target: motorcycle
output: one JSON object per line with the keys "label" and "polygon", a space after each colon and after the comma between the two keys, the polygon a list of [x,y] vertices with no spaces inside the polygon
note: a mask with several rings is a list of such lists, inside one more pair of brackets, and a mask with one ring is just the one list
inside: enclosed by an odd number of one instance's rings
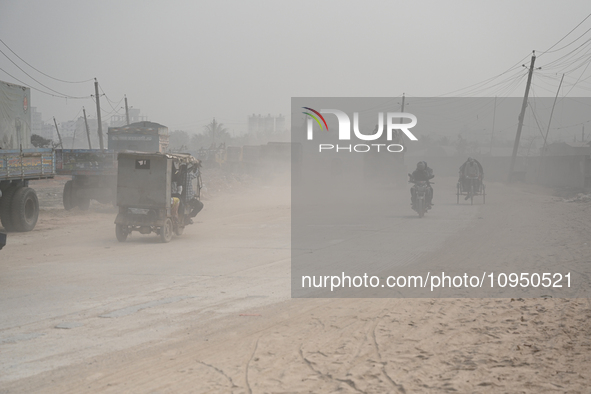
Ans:
{"label": "motorcycle", "polygon": [[415,201],[412,207],[413,210],[417,212],[421,219],[427,211],[432,207],[427,201],[427,197],[430,190],[430,183],[426,181],[416,181],[410,180],[409,182],[414,184],[411,189],[415,189]]}

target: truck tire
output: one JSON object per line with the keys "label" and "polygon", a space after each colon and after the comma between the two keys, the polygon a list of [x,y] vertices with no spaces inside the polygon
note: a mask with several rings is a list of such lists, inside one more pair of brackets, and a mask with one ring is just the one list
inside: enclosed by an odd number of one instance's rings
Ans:
{"label": "truck tire", "polygon": [[76,205],[74,201],[73,186],[73,180],[69,180],[65,183],[63,191],[63,203],[64,209],[68,211],[74,208]]}
{"label": "truck tire", "polygon": [[116,224],[116,237],[119,242],[125,242],[129,234],[127,227],[121,224]]}
{"label": "truck tire", "polygon": [[39,205],[36,193],[33,189],[26,187],[21,187],[15,192],[12,201],[12,221],[16,231],[25,232],[33,230],[37,222],[39,213]]}
{"label": "truck tire", "polygon": [[5,190],[0,200],[0,218],[2,225],[6,231],[14,231],[15,229],[13,224],[12,215],[12,203],[14,194],[18,188],[17,186],[11,186]]}
{"label": "truck tire", "polygon": [[167,218],[164,223],[164,224],[160,229],[160,233],[161,241],[164,243],[170,242],[172,238],[173,232],[173,224],[171,219]]}

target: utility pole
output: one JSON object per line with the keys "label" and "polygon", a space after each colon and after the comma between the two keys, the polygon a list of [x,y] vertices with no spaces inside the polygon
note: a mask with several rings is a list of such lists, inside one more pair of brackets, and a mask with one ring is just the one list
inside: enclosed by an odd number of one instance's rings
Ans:
{"label": "utility pole", "polygon": [[509,178],[509,182],[513,181],[512,180],[515,162],[519,145],[525,112],[527,105],[528,97],[531,84],[536,56],[535,57],[535,50],[532,55],[526,87],[520,115],[519,116],[519,122],[515,140],[514,145],[510,167]]}
{"label": "utility pole", "polygon": [[88,125],[87,120],[86,111],[85,113],[85,109],[83,106],[83,110],[85,125],[88,141],[89,149],[92,149],[91,142],[90,134]]}
{"label": "utility pole", "polygon": [[102,125],[100,107],[100,99],[98,87],[98,82],[96,78],[94,83],[95,87],[95,95],[97,110],[98,131],[99,139],[99,143],[101,151],[105,150],[104,149],[103,137],[102,130]]}
{"label": "utility pole", "polygon": [[76,136],[77,127],[75,127],[74,130],[73,134],[72,143],[71,149],[74,149],[75,144],[75,140]]}
{"label": "utility pole", "polygon": [[124,97],[125,97],[125,105],[126,121],[127,125],[131,124],[130,123],[129,121],[129,117],[128,104],[126,94]]}
{"label": "utility pole", "polygon": [[[405,93],[403,93],[401,107],[401,112],[404,113],[405,101]],[[399,118],[399,123],[402,124],[403,122],[403,118]]]}
{"label": "utility pole", "polygon": [[212,145],[215,149],[215,141],[216,123],[215,118],[214,116],[212,123]]}
{"label": "utility pole", "polygon": [[547,142],[547,139],[553,114],[558,95],[560,91],[564,76],[564,74],[563,74],[556,94],[551,113],[545,136],[541,155],[544,156]]}
{"label": "utility pole", "polygon": [[491,135],[491,139],[490,150],[489,155],[492,156],[493,142],[495,125],[496,113],[496,106],[497,98],[495,95],[494,108],[493,115],[493,119]]}
{"label": "utility pole", "polygon": [[60,133],[59,134],[59,129],[57,125],[57,123],[55,117],[53,117],[54,123],[60,144],[60,145],[63,150],[63,145]]}
{"label": "utility pole", "polygon": [[[403,92],[401,107],[401,112],[404,113],[405,99],[405,93]],[[400,137],[398,143],[402,145],[404,150],[405,147],[404,144],[404,139]],[[400,124],[404,123],[403,122],[403,118],[400,118],[399,121]],[[397,132],[399,132],[398,130]]]}

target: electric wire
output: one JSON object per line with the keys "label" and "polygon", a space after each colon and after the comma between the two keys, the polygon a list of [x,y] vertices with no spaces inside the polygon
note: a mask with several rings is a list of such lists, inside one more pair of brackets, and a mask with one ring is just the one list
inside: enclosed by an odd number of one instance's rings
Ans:
{"label": "electric wire", "polygon": [[15,52],[1,39],[0,40],[0,41],[9,50],[18,58],[30,67],[36,71],[47,77],[60,82],[75,84],[80,83],[85,83],[93,80],[92,79],[92,78],[87,80],[81,81],[66,81],[61,79],[55,78],[41,71],[34,67],[23,59]]}
{"label": "electric wire", "polygon": [[542,56],[542,54],[549,53],[553,53],[558,52],[566,48],[571,45],[577,41],[585,35],[590,31],[591,31],[591,28],[590,28],[587,30],[582,34],[574,40],[572,41],[568,44],[558,49],[552,51],[546,52],[541,53],[539,56]]}
{"label": "electric wire", "polygon": [[527,59],[530,55],[529,54],[527,55],[505,71],[497,75],[477,83],[468,86],[464,88],[458,89],[435,97],[440,97],[449,95],[471,88],[475,86],[484,84],[494,80],[495,79],[507,73],[516,69],[523,60]]}
{"label": "electric wire", "polygon": [[570,57],[575,56],[577,53],[582,51],[584,47],[589,46],[591,42],[591,38],[569,52],[554,60],[542,66],[542,70],[550,70],[560,68],[558,67],[568,66],[578,61],[582,58],[587,55],[588,52],[577,58],[566,60]]}
{"label": "electric wire", "polygon": [[101,85],[99,83],[99,87],[103,94],[107,100],[107,102],[115,113],[120,114],[119,110],[120,112],[121,107],[119,107],[121,103],[124,99],[124,97],[121,98],[115,105],[115,106],[120,108],[116,109],[111,103],[115,103],[114,101],[110,100],[106,93],[104,91]]}
{"label": "electric wire", "polygon": [[36,82],[47,89],[63,96],[67,98],[75,99],[79,99],[86,98],[88,97],[72,96],[68,95],[61,92],[59,92],[45,85],[33,77],[24,70],[11,59],[1,50],[0,49],[0,53],[1,53],[12,63],[20,70]]}
{"label": "electric wire", "polygon": [[[75,97],[65,96],[53,94],[37,88],[30,86],[26,83],[15,77],[4,69],[0,68],[0,71],[2,71],[9,76],[20,83],[24,86],[44,94],[54,97],[68,99],[68,98],[73,99],[78,99]],[[90,97],[90,96],[86,97],[81,97],[81,99],[86,99]]]}
{"label": "electric wire", "polygon": [[587,69],[591,63],[591,61],[590,61],[586,63],[588,64],[587,65],[577,80],[572,86],[569,90],[564,96],[568,96],[569,94],[574,88],[577,84],[579,80],[582,76],[587,70]]}
{"label": "electric wire", "polygon": [[540,56],[544,55],[546,53],[550,53],[550,50],[560,43],[561,42],[567,37],[583,23],[590,17],[591,17],[591,13],[590,13],[578,24],[570,31],[563,37],[559,40],[553,45],[545,51],[541,52]]}

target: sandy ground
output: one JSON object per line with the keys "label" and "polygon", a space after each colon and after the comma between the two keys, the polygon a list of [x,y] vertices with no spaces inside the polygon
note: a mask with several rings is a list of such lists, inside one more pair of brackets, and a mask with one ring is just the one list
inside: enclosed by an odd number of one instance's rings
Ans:
{"label": "sandy ground", "polygon": [[[159,243],[157,236],[134,235],[124,244],[116,242],[114,232],[115,208],[93,203],[89,211],[63,211],[59,206],[63,179],[36,183],[43,211],[34,232],[9,234],[9,244],[0,253],[0,393],[70,393],[93,392],[116,393],[294,393],[355,392],[370,393],[457,392],[588,392],[591,385],[591,306],[588,298],[528,298],[527,291],[520,298],[386,299],[290,299],[290,189],[283,184],[255,182],[210,191],[197,223],[167,245]],[[432,244],[419,256],[409,254],[408,259],[418,265],[436,258],[442,265],[456,261],[473,261],[483,267],[502,261],[543,260],[571,263],[588,281],[591,250],[590,227],[591,204],[562,201],[546,189],[528,185],[488,184],[487,205],[456,206],[454,192],[439,185],[435,209],[427,214],[425,224],[447,219],[444,230],[430,233]],[[401,201],[398,222],[413,220],[407,201]]]}

